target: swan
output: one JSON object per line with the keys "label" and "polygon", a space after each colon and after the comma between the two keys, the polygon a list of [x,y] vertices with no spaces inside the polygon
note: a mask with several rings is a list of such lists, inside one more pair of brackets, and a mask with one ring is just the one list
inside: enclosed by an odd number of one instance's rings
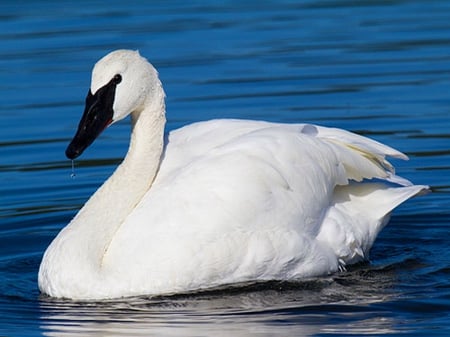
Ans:
{"label": "swan", "polygon": [[194,123],[164,135],[165,117],[165,94],[156,69],[136,51],[116,50],[103,57],[95,64],[83,114],[76,133],[66,151],[66,156],[72,160],[78,157],[106,127],[130,115],[132,127],[129,149],[123,161],[108,180],[94,193],[69,224],[63,228],[45,251],[38,273],[38,284],[41,292],[52,297],[86,300],[110,299],[132,296],[169,294],[193,291],[249,281],[278,280],[292,280],[327,275],[342,270],[346,266],[366,259],[377,235],[386,224],[393,209],[404,201],[427,190],[428,186],[416,185],[396,175],[386,157],[407,159],[406,155],[376,141],[339,129],[307,124],[284,124],[245,120],[223,119]]}

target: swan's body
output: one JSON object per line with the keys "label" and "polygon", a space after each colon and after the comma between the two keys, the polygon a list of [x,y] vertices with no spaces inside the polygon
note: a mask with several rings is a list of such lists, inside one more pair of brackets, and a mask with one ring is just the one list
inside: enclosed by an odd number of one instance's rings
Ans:
{"label": "swan's body", "polygon": [[[424,190],[427,186],[415,186],[395,175],[385,156],[407,158],[400,152],[374,141],[342,130],[302,124],[291,125],[239,120],[217,120],[190,125],[170,133],[164,147],[163,138],[165,120],[164,93],[154,68],[135,51],[115,51],[99,61],[94,68],[91,88],[86,109],[77,134],[66,152],[71,159],[77,157],[107,125],[124,117],[131,112],[133,127],[129,153],[115,172],[91,198],[67,227],[63,229],[46,251],[39,272],[39,288],[50,296],[80,299],[95,299],[183,292],[239,282],[262,280],[288,280],[323,275],[338,271],[341,266],[365,259],[377,235],[386,223],[390,212],[402,202]],[[378,177],[378,182],[367,181]]]}

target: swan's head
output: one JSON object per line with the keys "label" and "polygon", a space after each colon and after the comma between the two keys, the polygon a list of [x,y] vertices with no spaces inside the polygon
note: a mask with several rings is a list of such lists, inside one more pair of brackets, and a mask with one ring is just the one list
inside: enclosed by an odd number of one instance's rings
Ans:
{"label": "swan's head", "polygon": [[136,51],[126,50],[118,50],[110,53],[98,61],[95,65],[92,74],[91,86],[86,98],[85,109],[76,133],[73,139],[66,150],[66,156],[70,159],[76,159],[97,138],[104,129],[113,123],[122,119],[133,112],[142,110],[145,105],[150,103],[161,87],[157,72],[151,64]]}

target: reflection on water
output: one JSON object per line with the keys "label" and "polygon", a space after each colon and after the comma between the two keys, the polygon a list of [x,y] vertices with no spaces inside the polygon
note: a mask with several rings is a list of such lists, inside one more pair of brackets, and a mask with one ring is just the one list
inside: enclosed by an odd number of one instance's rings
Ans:
{"label": "reflection on water", "polygon": [[395,276],[391,268],[380,270],[368,270],[363,266],[353,271],[334,277],[296,283],[274,282],[244,285],[240,287],[213,290],[202,293],[153,298],[138,297],[119,301],[104,301],[96,303],[81,303],[45,298],[41,298],[40,306],[42,326],[46,336],[112,336],[125,334],[129,336],[195,336],[204,335],[227,336],[272,336],[279,333],[281,326],[284,335],[313,335],[318,333],[343,332],[356,334],[365,333],[391,333],[396,319],[373,304],[385,303],[396,296],[391,289]]}

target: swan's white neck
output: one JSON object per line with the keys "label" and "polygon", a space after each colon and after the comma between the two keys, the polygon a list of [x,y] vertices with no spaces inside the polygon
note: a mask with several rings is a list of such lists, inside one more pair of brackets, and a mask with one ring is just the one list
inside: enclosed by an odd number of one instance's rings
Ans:
{"label": "swan's white neck", "polygon": [[[157,99],[153,98],[152,102],[140,111],[133,112],[131,116],[132,122],[132,129],[130,145],[128,152],[122,163],[108,180],[97,190],[67,227],[62,230],[46,252],[41,267],[39,278],[46,278],[52,282],[59,279],[60,283],[54,285],[55,291],[61,287],[76,287],[76,282],[89,282],[93,284],[98,283],[93,279],[102,279],[105,258],[108,253],[108,249],[122,223],[132,211],[143,196],[150,188],[159,168],[163,146],[165,115],[164,93],[161,86],[157,86],[159,92],[155,95]],[[64,276],[64,280],[59,277],[47,277],[47,273],[57,273]],[[56,293],[51,295],[58,296],[65,295]]]}
{"label": "swan's white neck", "polygon": [[[101,267],[109,246],[113,239],[115,234],[123,222],[150,188],[159,167],[163,146],[164,127],[165,123],[164,104],[163,99],[158,107],[154,107],[156,111],[148,108],[140,112],[136,112],[131,115],[132,130],[129,150],[123,162],[86,204],[80,212],[80,216],[85,217],[83,223],[93,222],[92,227],[102,231],[104,233],[97,233],[98,253],[88,257],[97,256]],[[97,212],[96,216],[90,212]],[[82,220],[76,219],[77,223]]]}

